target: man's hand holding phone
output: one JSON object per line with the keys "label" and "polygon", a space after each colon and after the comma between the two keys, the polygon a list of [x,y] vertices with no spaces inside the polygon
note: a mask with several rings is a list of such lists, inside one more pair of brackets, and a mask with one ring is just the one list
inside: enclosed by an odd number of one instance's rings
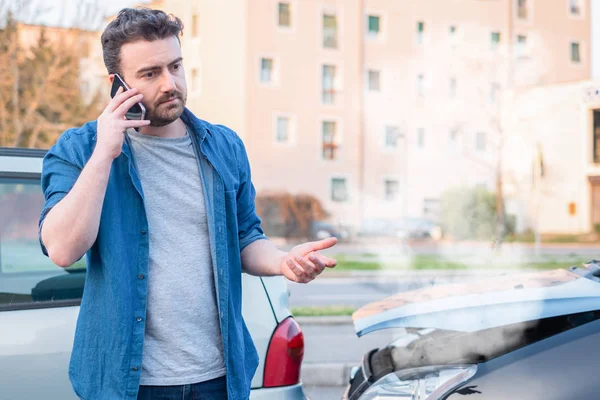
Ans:
{"label": "man's hand holding phone", "polygon": [[98,119],[97,134],[97,144],[94,152],[99,152],[104,156],[114,159],[120,156],[126,129],[131,128],[141,128],[150,124],[150,120],[130,120],[126,119],[126,115],[129,109],[138,103],[142,101],[143,95],[139,94],[136,88],[124,91],[121,86]]}

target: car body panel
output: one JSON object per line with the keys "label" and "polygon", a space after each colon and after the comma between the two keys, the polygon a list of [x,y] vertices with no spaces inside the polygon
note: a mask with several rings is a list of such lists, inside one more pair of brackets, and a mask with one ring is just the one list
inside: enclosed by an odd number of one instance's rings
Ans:
{"label": "car body panel", "polygon": [[32,399],[39,398],[73,400],[78,399],[72,389],[68,376],[68,369],[79,306],[26,310],[4,311],[0,312],[0,351],[0,399]]}
{"label": "car body panel", "polygon": [[301,383],[296,385],[276,388],[265,388],[258,390],[254,390],[251,392],[250,399],[253,400],[296,400],[301,398],[304,399],[305,397]]}
{"label": "car body panel", "polygon": [[358,336],[380,329],[414,327],[471,332],[509,324],[598,309],[600,302],[600,283],[580,276],[570,271],[560,269],[536,273],[511,275],[481,282],[471,282],[464,284],[445,285],[402,293],[376,303],[372,303],[358,310],[353,316],[355,328]]}
{"label": "car body panel", "polygon": [[291,312],[289,306],[289,298],[290,294],[286,280],[282,277],[278,276],[276,277],[264,277],[261,279],[268,295],[273,309],[273,311],[278,323],[280,323],[290,316]]}
{"label": "car body panel", "polygon": [[600,358],[594,355],[600,341],[600,319],[559,334],[517,350],[495,359],[479,364],[476,375],[445,399],[450,400],[458,400],[466,398],[457,392],[466,388],[470,389],[471,394],[466,397],[474,400],[504,400],[508,398],[523,400],[562,400],[566,399],[597,400],[600,389],[596,372],[600,370]]}

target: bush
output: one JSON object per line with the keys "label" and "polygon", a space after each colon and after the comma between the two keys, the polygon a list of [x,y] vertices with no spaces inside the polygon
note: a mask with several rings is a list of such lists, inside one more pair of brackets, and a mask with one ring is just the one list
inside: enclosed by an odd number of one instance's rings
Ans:
{"label": "bush", "polygon": [[290,238],[305,238],[310,236],[310,229],[313,221],[322,220],[329,216],[318,199],[314,196],[306,194],[293,195],[288,193],[262,193],[257,195],[255,201],[257,210],[257,214],[261,217],[263,230],[267,236],[272,236]]}
{"label": "bush", "polygon": [[[441,221],[444,231],[455,239],[462,240],[467,239],[490,240],[496,236],[497,213],[496,212],[496,195],[488,191],[484,188],[455,188],[447,191],[442,195],[441,204]],[[505,214],[505,236],[514,233],[516,225],[516,217],[514,216]]]}

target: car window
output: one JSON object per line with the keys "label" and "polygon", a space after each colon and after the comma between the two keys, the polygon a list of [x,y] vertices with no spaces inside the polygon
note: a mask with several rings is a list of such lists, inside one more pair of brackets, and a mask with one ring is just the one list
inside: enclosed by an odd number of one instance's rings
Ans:
{"label": "car window", "polygon": [[81,260],[73,266],[66,270],[55,265],[41,252],[37,231],[39,215],[44,203],[44,199],[40,186],[39,179],[0,178],[0,311],[18,309],[60,306],[73,304],[81,299],[85,277],[85,261]]}

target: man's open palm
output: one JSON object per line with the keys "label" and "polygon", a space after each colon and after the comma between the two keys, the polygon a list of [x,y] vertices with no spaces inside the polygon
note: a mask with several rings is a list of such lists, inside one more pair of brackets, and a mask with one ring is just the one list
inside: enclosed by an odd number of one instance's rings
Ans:
{"label": "man's open palm", "polygon": [[322,273],[325,268],[334,268],[337,264],[337,260],[321,255],[318,251],[332,247],[337,243],[337,239],[333,237],[323,240],[304,243],[294,247],[283,260],[280,266],[281,273],[288,279],[294,282],[301,283],[307,283],[315,279],[318,275]]}

